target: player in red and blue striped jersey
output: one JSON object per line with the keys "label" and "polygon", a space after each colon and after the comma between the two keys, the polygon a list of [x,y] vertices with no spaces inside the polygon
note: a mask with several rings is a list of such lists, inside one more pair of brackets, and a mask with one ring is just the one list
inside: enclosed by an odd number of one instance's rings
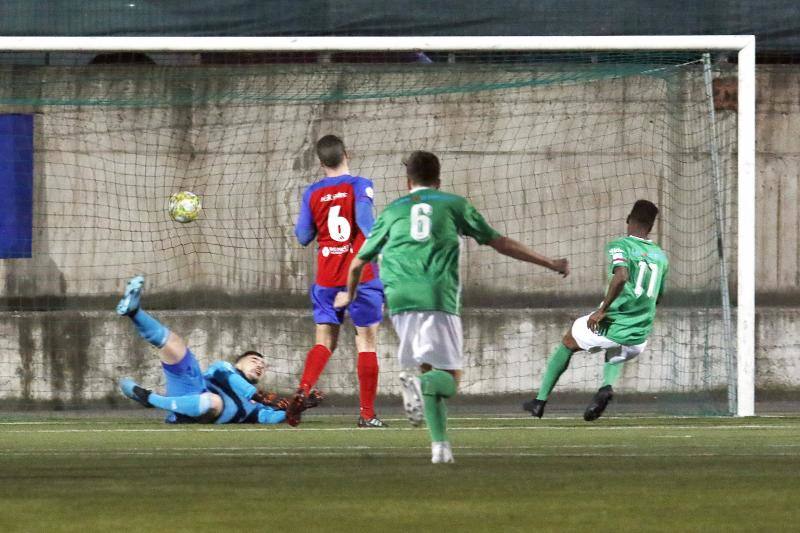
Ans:
{"label": "player in red and blue striped jersey", "polygon": [[[304,193],[295,231],[298,240],[304,247],[316,238],[318,245],[316,280],[310,291],[316,330],[316,342],[307,354],[296,400],[300,403],[315,384],[336,347],[345,311],[334,309],[333,304],[336,294],[346,287],[350,263],[358,252],[374,224],[373,183],[365,178],[351,175],[344,143],[338,136],[326,135],[317,141],[316,150],[325,177],[309,186]],[[387,426],[375,415],[374,402],[378,384],[377,330],[383,314],[383,289],[375,264],[368,264],[364,270],[356,299],[347,310],[356,329],[357,371],[359,382],[360,406],[359,427],[374,428]]]}

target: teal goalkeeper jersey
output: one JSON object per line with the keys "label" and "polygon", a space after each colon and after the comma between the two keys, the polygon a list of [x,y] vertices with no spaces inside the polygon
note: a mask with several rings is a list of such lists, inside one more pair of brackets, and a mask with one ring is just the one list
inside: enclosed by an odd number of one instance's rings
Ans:
{"label": "teal goalkeeper jersey", "polygon": [[480,244],[485,244],[501,235],[491,228],[477,210],[464,197],[424,187],[394,201],[380,214],[358,255],[361,260],[372,261],[380,254],[380,277],[384,287],[387,304],[392,315],[406,311],[441,311],[456,315],[460,313],[460,285],[459,272],[460,240],[461,235],[472,237]]}
{"label": "teal goalkeeper jersey", "polygon": [[610,280],[616,267],[621,266],[628,267],[629,277],[620,294],[611,304],[601,325],[601,334],[622,345],[634,345],[644,343],[652,329],[656,312],[656,303],[664,289],[669,266],[668,259],[664,251],[652,241],[630,236],[610,241],[606,248],[609,265],[608,274]]}

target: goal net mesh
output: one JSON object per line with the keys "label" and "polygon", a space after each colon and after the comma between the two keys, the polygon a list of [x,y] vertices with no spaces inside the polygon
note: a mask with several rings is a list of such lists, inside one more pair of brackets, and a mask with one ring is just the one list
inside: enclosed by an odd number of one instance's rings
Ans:
{"label": "goal net mesh", "polygon": [[[652,235],[671,258],[667,290],[645,353],[626,365],[617,386],[620,412],[725,413],[732,366],[723,330],[718,239],[721,231],[727,251],[735,246],[736,112],[719,110],[712,125],[700,54],[453,54],[378,55],[164,54],[96,58],[89,54],[6,54],[1,65],[0,112],[33,115],[33,256],[0,261],[3,305],[0,342],[0,398],[11,401],[83,404],[116,400],[115,380],[128,374],[150,388],[164,386],[157,355],[113,309],[127,278],[141,273],[147,279],[143,306],[188,341],[203,365],[255,348],[267,356],[269,369],[263,386],[286,392],[294,389],[315,333],[307,292],[314,279],[315,247],[301,248],[292,233],[303,189],[322,175],[313,145],[322,134],[340,134],[349,149],[351,172],[374,180],[377,211],[407,191],[401,157],[416,148],[436,152],[442,163],[442,189],[468,197],[494,228],[544,254],[571,260],[571,275],[565,279],[534,265],[513,261],[469,240],[461,250],[465,364],[461,395],[491,404],[501,397],[518,398],[538,388],[548,357],[576,317],[590,313],[601,301],[607,284],[606,242],[625,233],[625,219],[635,199],[651,199],[662,211]],[[579,352],[556,387],[550,406],[567,405],[572,395],[583,403],[602,381],[603,354]],[[356,353],[349,321],[318,386],[334,396],[357,394]],[[395,334],[386,320],[379,331],[380,394],[398,394]],[[197,221],[183,225],[170,219],[166,208],[170,194],[186,190],[202,196],[203,209]],[[712,148],[718,148],[720,187],[715,188]],[[715,201],[722,205],[722,225],[715,224]],[[727,252],[729,269],[735,273],[734,254]],[[720,65],[714,65],[715,77],[728,75]]]}

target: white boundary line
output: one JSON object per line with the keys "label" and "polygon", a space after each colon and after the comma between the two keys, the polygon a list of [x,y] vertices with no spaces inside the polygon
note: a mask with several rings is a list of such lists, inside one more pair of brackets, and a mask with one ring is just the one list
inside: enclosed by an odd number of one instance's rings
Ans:
{"label": "white boundary line", "polygon": [[[4,434],[25,433],[125,433],[217,433],[222,434],[234,432],[256,432],[293,433],[300,434],[306,432],[363,432],[368,431],[372,433],[403,432],[411,431],[426,432],[426,428],[385,428],[378,430],[366,430],[362,428],[279,428],[267,426],[242,428],[226,426],[217,426],[204,428],[193,427],[171,428],[106,428],[33,429],[27,430],[17,429],[0,431],[0,435]],[[588,426],[584,427],[576,426],[499,426],[451,427],[448,431],[460,432],[477,431],[573,431],[577,430],[598,431],[664,430],[748,430],[799,429],[798,425],[772,425],[749,424],[741,425],[692,426],[662,425],[622,426]]]}
{"label": "white boundary line", "polygon": [[[542,458],[563,457],[581,458],[588,457],[610,458],[625,457],[679,458],[684,457],[796,457],[797,453],[735,453],[713,452],[694,452],[674,454],[656,453],[638,453],[626,452],[609,454],[609,452],[559,453],[535,452],[511,452],[507,453],[487,451],[483,452],[459,452],[457,447],[455,453],[456,457],[497,458],[544,457]],[[266,452],[248,452],[247,457],[335,457],[346,458],[373,457],[377,456],[401,459],[406,458],[429,458],[429,451],[422,453],[399,453],[395,451],[369,451],[363,450],[354,452],[326,452],[316,453],[288,451]],[[85,457],[117,457],[124,456],[173,457],[187,457],[185,452],[122,451],[113,453],[95,452],[80,454]],[[9,452],[4,455],[19,457],[74,456],[75,452],[65,451],[54,453],[19,452]],[[242,452],[214,452],[202,454],[202,457],[242,457]]]}

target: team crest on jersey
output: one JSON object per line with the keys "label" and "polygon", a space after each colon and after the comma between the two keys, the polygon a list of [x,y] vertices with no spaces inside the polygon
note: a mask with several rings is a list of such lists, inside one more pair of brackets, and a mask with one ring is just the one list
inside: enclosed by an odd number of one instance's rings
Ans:
{"label": "team crest on jersey", "polygon": [[374,196],[374,191],[372,187],[367,187],[366,186],[365,191],[366,196],[370,198],[371,200]]}
{"label": "team crest on jersey", "polygon": [[347,192],[337,192],[339,193],[331,194],[327,194],[321,197],[319,201],[323,202],[327,202],[339,199],[345,198],[349,195],[348,194]]}

